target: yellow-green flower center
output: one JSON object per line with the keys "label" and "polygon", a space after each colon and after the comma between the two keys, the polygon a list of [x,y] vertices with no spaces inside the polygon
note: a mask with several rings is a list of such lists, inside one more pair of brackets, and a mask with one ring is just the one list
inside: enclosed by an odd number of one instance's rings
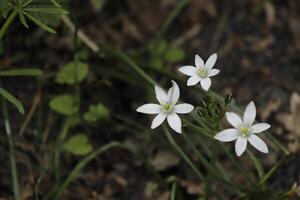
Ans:
{"label": "yellow-green flower center", "polygon": [[200,67],[198,70],[198,75],[202,78],[206,78],[207,76],[207,71],[205,67]]}
{"label": "yellow-green flower center", "polygon": [[172,109],[172,104],[168,103],[164,104],[163,107],[164,111],[168,112],[169,111]]}
{"label": "yellow-green flower center", "polygon": [[246,137],[249,133],[249,128],[247,127],[243,127],[240,129],[242,136]]}

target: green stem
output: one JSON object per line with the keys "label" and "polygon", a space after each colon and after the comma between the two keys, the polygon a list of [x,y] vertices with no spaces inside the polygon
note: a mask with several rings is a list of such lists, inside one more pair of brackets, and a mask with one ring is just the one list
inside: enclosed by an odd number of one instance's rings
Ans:
{"label": "green stem", "polygon": [[177,181],[175,180],[172,184],[170,198],[170,200],[176,200],[176,193],[177,185]]}
{"label": "green stem", "polygon": [[[185,119],[183,119],[183,121],[186,125],[192,129],[193,129],[205,136],[209,138],[210,139],[214,140],[213,136],[206,132],[209,131],[213,133],[213,131],[209,130],[208,127],[205,127],[205,129],[193,124],[194,123],[192,123]],[[249,182],[249,183],[253,184],[253,182],[251,180],[243,170],[241,166],[239,164],[228,151],[224,145],[222,144],[220,144],[221,147],[225,153],[237,168],[242,174]]]}
{"label": "green stem", "polygon": [[60,155],[62,147],[63,142],[66,137],[67,134],[69,130],[70,124],[69,119],[67,119],[64,123],[62,130],[59,135],[56,142],[54,154],[54,166],[55,176],[56,184],[57,186],[60,182]]}
{"label": "green stem", "polygon": [[158,85],[156,81],[153,80],[148,74],[144,72],[144,70],[140,67],[127,55],[123,52],[121,50],[112,48],[107,50],[112,53],[115,56],[119,58],[135,71],[138,74],[144,79],[151,85],[154,86],[154,85]]}
{"label": "green stem", "polygon": [[6,101],[2,96],[2,106],[4,118],[6,132],[8,137],[9,149],[9,155],[11,166],[11,171],[13,183],[13,188],[14,196],[16,200],[21,200],[20,195],[20,188],[18,179],[18,175],[16,163],[15,150],[14,144],[13,137],[11,130],[8,112],[7,103],[6,105]]}
{"label": "green stem", "polygon": [[258,184],[258,186],[262,186],[271,176],[283,163],[287,157],[286,154],[282,159],[271,168],[260,180]]}
{"label": "green stem", "polygon": [[18,11],[19,10],[15,9],[10,13],[9,17],[8,17],[3,25],[0,30],[0,39],[1,41],[3,37],[7,31],[8,28],[13,21],[16,16],[17,16],[18,12]]}
{"label": "green stem", "polygon": [[207,134],[207,129],[202,128],[192,123],[186,119],[182,118],[182,120],[188,127],[209,138],[210,139],[214,140],[213,136],[208,133]]}
{"label": "green stem", "polygon": [[166,127],[167,126],[163,126],[164,132],[167,138],[170,143],[174,148],[182,157],[193,170],[195,173],[200,179],[200,180],[204,181],[205,179],[203,175],[197,168],[195,165],[188,157],[178,145],[175,141],[174,139]]}
{"label": "green stem", "polygon": [[192,149],[196,155],[200,160],[208,171],[210,171],[216,177],[223,182],[231,186],[235,189],[238,194],[242,193],[238,190],[243,190],[243,188],[226,179],[226,178],[218,175],[223,173],[217,171],[215,167],[211,166],[207,160],[201,154],[197,149],[190,139],[185,135],[183,137],[186,141],[188,144]]}
{"label": "green stem", "polygon": [[166,34],[167,31],[174,20],[179,14],[183,9],[189,2],[189,0],[180,0],[177,4],[175,8],[172,11],[167,17],[163,24],[163,25],[157,37],[159,38]]}

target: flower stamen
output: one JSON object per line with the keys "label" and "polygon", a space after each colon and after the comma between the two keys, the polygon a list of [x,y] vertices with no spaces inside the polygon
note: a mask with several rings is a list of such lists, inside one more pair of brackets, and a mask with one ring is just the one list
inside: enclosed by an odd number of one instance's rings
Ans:
{"label": "flower stamen", "polygon": [[202,78],[206,78],[208,73],[207,74],[207,69],[204,67],[200,67],[198,70],[198,75]]}
{"label": "flower stamen", "polygon": [[167,103],[163,105],[163,110],[166,112],[170,112],[173,106],[172,104],[168,103]]}
{"label": "flower stamen", "polygon": [[249,132],[249,128],[247,127],[243,127],[239,130],[241,131],[241,135],[244,137],[248,136]]}

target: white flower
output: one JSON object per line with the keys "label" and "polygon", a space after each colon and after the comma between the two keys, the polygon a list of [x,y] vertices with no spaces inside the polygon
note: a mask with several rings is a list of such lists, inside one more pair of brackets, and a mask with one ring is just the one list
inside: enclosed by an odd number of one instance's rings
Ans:
{"label": "white flower", "polygon": [[268,153],[268,148],[264,141],[259,138],[256,134],[264,131],[270,128],[271,125],[264,123],[253,124],[256,117],[256,109],[255,105],[253,101],[251,101],[246,108],[243,116],[243,120],[236,114],[232,112],[226,112],[226,117],[228,121],[234,128],[226,129],[216,134],[214,138],[220,141],[224,142],[228,142],[236,140],[235,145],[235,151],[237,156],[241,156],[246,149],[248,141],[254,147],[258,150],[264,153]]}
{"label": "white flower", "polygon": [[139,112],[147,114],[158,114],[153,120],[152,122],[151,129],[153,129],[159,126],[167,118],[168,123],[173,130],[179,133],[183,132],[182,131],[181,129],[182,125],[181,120],[177,114],[186,114],[191,112],[194,108],[195,107],[191,105],[186,103],[176,105],[180,95],[180,91],[178,86],[176,82],[172,81],[173,86],[169,89],[167,95],[164,90],[158,86],[155,86],[155,90],[156,96],[157,99],[160,104],[154,104],[152,103],[143,105],[139,107],[138,107],[136,111]]}
{"label": "white flower", "polygon": [[199,81],[201,85],[201,86],[204,90],[208,91],[211,85],[211,81],[210,77],[217,75],[217,74],[221,71],[217,69],[213,69],[213,67],[217,59],[217,55],[218,54],[214,53],[208,59],[204,65],[204,62],[199,55],[195,55],[195,67],[189,65],[179,68],[179,71],[186,75],[190,76],[190,77],[187,82],[187,86],[191,86],[196,85]]}

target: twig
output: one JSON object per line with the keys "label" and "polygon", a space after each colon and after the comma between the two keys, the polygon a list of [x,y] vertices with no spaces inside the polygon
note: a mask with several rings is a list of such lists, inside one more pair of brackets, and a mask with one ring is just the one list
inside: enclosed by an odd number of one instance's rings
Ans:
{"label": "twig", "polygon": [[[78,30],[77,37],[81,39],[90,49],[96,53],[99,51],[99,47],[88,37],[80,30]],[[67,16],[63,15],[61,18],[65,24],[69,27],[72,32],[75,33],[75,26]]]}
{"label": "twig", "polygon": [[23,135],[26,129],[34,114],[40,102],[41,98],[41,87],[38,87],[38,89],[34,97],[32,104],[28,113],[25,120],[22,124],[19,130],[19,133],[17,133],[21,136]]}

